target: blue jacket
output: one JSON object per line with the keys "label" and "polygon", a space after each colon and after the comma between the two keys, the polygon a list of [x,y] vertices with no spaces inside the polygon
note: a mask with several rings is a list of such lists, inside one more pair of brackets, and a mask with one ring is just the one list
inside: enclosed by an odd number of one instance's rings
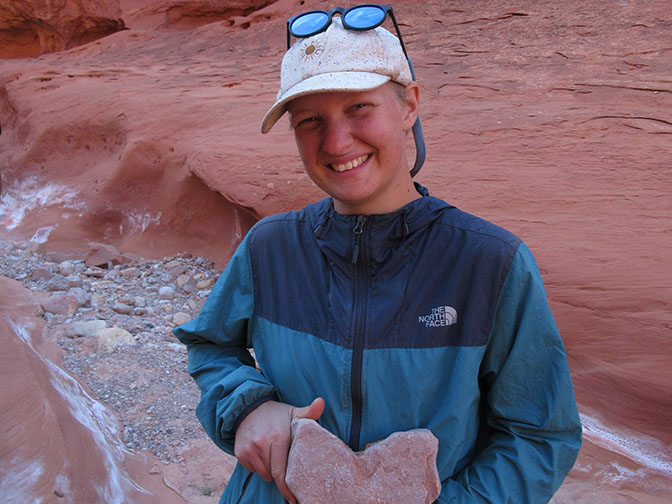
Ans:
{"label": "blue jacket", "polygon": [[[539,272],[528,248],[509,232],[448,205],[420,189],[424,196],[391,214],[363,216],[335,213],[331,199],[261,220],[248,233],[214,287],[199,317],[175,329],[176,336],[188,346],[189,370],[203,392],[196,413],[208,434],[220,448],[232,454],[236,428],[242,419],[258,405],[271,398],[302,407],[321,395],[327,404],[319,423],[358,451],[396,431],[428,427],[439,440],[437,464],[442,487],[438,503],[543,503],[549,500],[574,463],[581,443],[581,429],[564,348],[550,311]],[[237,465],[220,503],[280,504],[285,502],[276,487]],[[256,369],[249,348],[253,347],[261,372]]]}

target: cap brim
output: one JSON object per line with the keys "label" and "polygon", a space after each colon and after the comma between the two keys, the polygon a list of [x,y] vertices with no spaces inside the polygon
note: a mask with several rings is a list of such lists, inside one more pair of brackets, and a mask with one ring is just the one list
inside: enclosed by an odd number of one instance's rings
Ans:
{"label": "cap brim", "polygon": [[286,91],[267,112],[262,121],[261,128],[262,135],[267,133],[285,112],[290,101],[304,95],[336,91],[363,91],[376,88],[391,80],[389,76],[365,72],[333,72],[316,75],[302,81]]}

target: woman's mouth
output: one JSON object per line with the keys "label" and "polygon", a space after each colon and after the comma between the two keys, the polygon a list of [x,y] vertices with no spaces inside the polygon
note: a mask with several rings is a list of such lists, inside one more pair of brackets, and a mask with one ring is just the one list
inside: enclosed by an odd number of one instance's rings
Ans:
{"label": "woman's mouth", "polygon": [[340,164],[329,164],[330,168],[337,172],[341,172],[345,171],[350,170],[359,166],[363,163],[368,160],[370,156],[369,154],[364,154],[366,155],[361,156],[346,163]]}

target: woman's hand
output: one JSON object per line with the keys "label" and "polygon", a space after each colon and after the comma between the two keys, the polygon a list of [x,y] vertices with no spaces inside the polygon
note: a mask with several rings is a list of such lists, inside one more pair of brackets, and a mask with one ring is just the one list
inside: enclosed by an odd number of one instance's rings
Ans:
{"label": "woman's hand", "polygon": [[325,405],[323,398],[317,398],[308,406],[300,408],[276,401],[267,401],[252,411],[240,424],[235,434],[235,455],[239,462],[248,470],[257,473],[266,481],[275,481],[282,495],[292,504],[297,504],[297,500],[285,483],[285,475],[289,450],[291,442],[291,421],[295,418],[306,418],[316,420],[322,415]]}

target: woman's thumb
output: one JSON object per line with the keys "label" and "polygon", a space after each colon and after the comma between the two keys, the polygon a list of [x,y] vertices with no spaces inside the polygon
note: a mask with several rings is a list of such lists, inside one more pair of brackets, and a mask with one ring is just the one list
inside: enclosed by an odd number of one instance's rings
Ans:
{"label": "woman's thumb", "polygon": [[319,419],[323,412],[325,407],[325,401],[321,397],[317,397],[309,406],[307,406],[300,408],[293,408],[292,413],[292,418],[305,418],[315,420]]}

